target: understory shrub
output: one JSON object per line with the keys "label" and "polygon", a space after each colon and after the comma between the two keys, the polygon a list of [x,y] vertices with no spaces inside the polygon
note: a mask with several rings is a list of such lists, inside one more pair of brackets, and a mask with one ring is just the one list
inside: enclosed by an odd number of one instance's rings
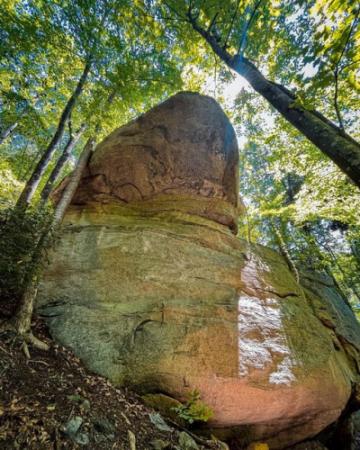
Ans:
{"label": "understory shrub", "polygon": [[36,268],[32,256],[40,237],[48,226],[51,210],[42,210],[42,211],[31,209],[24,211],[14,208],[0,209],[0,301],[2,306],[6,305],[12,308],[16,303],[23,291],[24,285],[24,275],[30,270],[35,272]]}

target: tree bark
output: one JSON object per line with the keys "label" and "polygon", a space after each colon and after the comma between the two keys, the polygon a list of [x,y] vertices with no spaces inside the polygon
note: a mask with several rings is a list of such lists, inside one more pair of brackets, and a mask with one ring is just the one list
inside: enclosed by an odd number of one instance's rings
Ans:
{"label": "tree bark", "polygon": [[234,56],[230,55],[209,32],[201,27],[189,10],[188,19],[194,30],[198,32],[208,43],[216,54],[232,69],[245,78],[257,93],[261,95],[288,121],[294,126],[337,165],[356,185],[360,188],[360,144],[320,113],[314,110],[308,110],[296,104],[296,95],[283,86],[266,79],[253,63],[246,58],[238,54]]}
{"label": "tree bark", "polygon": [[40,238],[32,255],[32,261],[31,268],[27,274],[25,282],[25,288],[15,313],[8,328],[13,329],[25,339],[25,343],[29,342],[41,349],[46,349],[47,345],[34,337],[31,332],[31,321],[39,280],[39,267],[43,259],[50,230],[59,226],[69,205],[78,185],[83,171],[93,150],[95,141],[93,136],[87,142],[80,156],[76,167],[70,176],[69,181],[55,210],[54,214],[44,230]]}
{"label": "tree bark", "polygon": [[77,188],[83,172],[93,150],[95,145],[95,137],[93,136],[88,139],[80,156],[75,169],[71,174],[69,178],[69,181],[66,186],[59,202],[56,207],[53,220],[53,226],[58,226],[61,222]]}
{"label": "tree bark", "polygon": [[85,65],[81,76],[74,91],[68,101],[62,113],[55,133],[52,139],[35,168],[30,178],[27,182],[17,202],[16,206],[22,209],[26,209],[30,202],[34,194],[43,174],[45,171],[56,149],[56,147],[60,141],[63,135],[66,123],[69,118],[74,107],[84,87],[90,71],[92,62],[91,58],[89,58]]}
{"label": "tree bark", "polygon": [[275,235],[281,255],[283,256],[291,272],[294,274],[297,284],[299,284],[300,280],[299,273],[297,268],[289,252],[280,230],[273,219],[270,219],[270,225]]}
{"label": "tree bark", "polygon": [[84,123],[80,128],[76,134],[70,136],[70,137],[64,148],[63,152],[59,158],[48,179],[40,195],[40,206],[44,206],[48,199],[52,190],[53,186],[57,179],[62,169],[68,161],[71,155],[72,151],[86,128]]}
{"label": "tree bark", "polygon": [[0,138],[0,145],[11,135],[18,125],[18,122],[15,122],[7,128],[2,132],[1,131]]}

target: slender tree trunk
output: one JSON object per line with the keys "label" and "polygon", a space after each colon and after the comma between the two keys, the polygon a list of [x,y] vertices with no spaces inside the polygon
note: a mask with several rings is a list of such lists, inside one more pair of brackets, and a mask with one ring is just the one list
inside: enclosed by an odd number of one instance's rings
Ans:
{"label": "slender tree trunk", "polygon": [[270,219],[270,224],[273,231],[276,237],[276,238],[281,255],[283,256],[286,261],[289,268],[294,275],[296,281],[298,285],[300,281],[299,273],[297,268],[289,252],[286,244],[284,240],[281,232],[280,229],[273,219]]}
{"label": "slender tree trunk", "polygon": [[56,207],[53,220],[53,226],[58,226],[61,222],[77,188],[84,170],[92,152],[94,148],[95,144],[95,137],[93,136],[88,139],[88,140],[80,156],[75,169],[70,176],[68,184],[65,188],[60,200]]}
{"label": "slender tree trunk", "polygon": [[245,59],[232,61],[232,68],[245,78],[257,92],[263,96],[281,115],[293,125],[316,146],[336,164],[341,170],[349,176],[358,187],[360,187],[360,145],[342,130],[319,113],[315,111],[306,110],[295,104],[296,98],[293,94],[281,86],[274,83],[266,79],[253,64]]}
{"label": "slender tree trunk", "polygon": [[357,297],[358,301],[360,301],[360,291],[359,293],[356,283],[356,279],[354,282],[353,276],[347,276],[342,267],[338,262],[336,256],[331,248],[325,242],[324,244],[318,243],[318,245],[323,247],[326,252],[328,252],[331,257],[333,264],[338,270],[341,273],[343,281],[342,284],[346,284],[344,285],[348,287],[348,289],[352,290],[355,296]]}
{"label": "slender tree trunk", "polygon": [[303,227],[303,231],[307,242],[311,247],[312,251],[316,256],[323,266],[323,268],[327,274],[331,279],[347,305],[351,308],[351,306],[348,300],[346,293],[350,287],[347,285],[346,281],[338,281],[336,277],[333,272],[331,263],[326,260],[323,255],[321,248],[322,248],[330,254],[333,264],[337,266],[343,274],[343,279],[347,278],[339,267],[337,263],[336,258],[332,251],[328,252],[327,248],[319,242],[315,232],[312,231],[311,228]]}
{"label": "slender tree trunk", "polygon": [[282,116],[294,126],[337,165],[356,185],[360,188],[360,144],[320,113],[314,110],[308,110],[296,104],[296,96],[286,88],[265,78],[253,63],[241,55],[232,56],[223,48],[212,34],[200,26],[189,10],[188,19],[194,30],[198,32],[209,44],[213,50],[228,66],[246,79],[256,92],[263,96]]}
{"label": "slender tree trunk", "polygon": [[26,275],[24,292],[21,298],[16,311],[9,325],[9,329],[13,329],[24,338],[25,346],[25,354],[29,354],[26,346],[26,342],[31,343],[37,347],[46,350],[48,346],[31,334],[31,322],[33,310],[39,282],[39,267],[44,257],[50,230],[59,226],[70,203],[79,183],[83,171],[89,159],[94,147],[95,140],[92,136],[87,142],[80,156],[76,167],[70,176],[69,182],[66,187],[51,219],[45,228],[37,244],[34,252],[32,256],[32,268]]}
{"label": "slender tree trunk", "polygon": [[18,125],[18,122],[15,122],[3,131],[0,134],[0,145],[11,135]]}
{"label": "slender tree trunk", "polygon": [[[56,206],[54,214],[49,223],[45,228],[37,244],[34,252],[32,256],[32,267],[35,268],[26,275],[25,289],[11,322],[10,327],[15,330],[24,337],[25,347],[24,346],[25,353],[30,356],[25,342],[29,342],[41,349],[46,349],[47,345],[37,339],[31,332],[31,321],[39,280],[39,267],[46,251],[48,237],[51,229],[57,228],[61,223],[67,209],[70,204],[73,197],[78,186],[83,172],[92,153],[95,146],[96,140],[95,136],[99,133],[101,128],[99,122],[95,128],[94,135],[89,138],[79,158],[75,169],[71,174],[68,182],[63,192],[60,200]],[[111,104],[115,96],[115,90],[109,96],[106,103]]]}
{"label": "slender tree trunk", "polygon": [[68,161],[71,155],[72,151],[86,128],[84,123],[80,128],[76,134],[70,136],[69,140],[66,144],[62,154],[59,158],[48,179],[40,195],[41,199],[40,202],[40,206],[44,206],[48,199],[52,190],[53,186],[57,179],[62,169]]}
{"label": "slender tree trunk", "polygon": [[91,59],[90,57],[85,65],[81,76],[73,93],[69,99],[62,113],[55,133],[51,141],[42,156],[35,168],[30,178],[27,182],[17,202],[17,207],[24,209],[26,209],[30,202],[34,194],[43,174],[45,171],[56,149],[56,147],[60,141],[64,132],[66,122],[69,118],[74,107],[83,89],[88,77],[91,67]]}

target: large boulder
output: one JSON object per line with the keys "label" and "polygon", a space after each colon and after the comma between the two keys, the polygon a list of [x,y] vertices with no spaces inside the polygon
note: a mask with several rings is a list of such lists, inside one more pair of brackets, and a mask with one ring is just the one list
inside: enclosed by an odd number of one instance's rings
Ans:
{"label": "large boulder", "polygon": [[39,292],[38,311],[46,317],[52,334],[58,341],[70,347],[94,371],[106,376],[115,383],[131,386],[143,393],[161,393],[183,400],[194,388],[199,390],[203,401],[213,409],[214,415],[208,425],[222,435],[234,435],[249,441],[266,441],[271,449],[283,448],[315,435],[339,418],[349,399],[352,386],[358,379],[360,339],[359,327],[350,308],[327,277],[312,273],[303,273],[303,286],[298,284],[283,258],[272,250],[237,239],[234,235],[238,211],[238,160],[235,134],[226,116],[214,99],[191,93],[180,93],[129,124],[116,130],[97,147],[65,218],[61,239],[53,252]]}

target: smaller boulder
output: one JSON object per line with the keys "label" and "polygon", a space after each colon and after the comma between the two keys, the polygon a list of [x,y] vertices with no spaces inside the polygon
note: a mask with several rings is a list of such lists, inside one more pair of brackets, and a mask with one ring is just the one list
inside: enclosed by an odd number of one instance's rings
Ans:
{"label": "smaller boulder", "polygon": [[188,433],[184,432],[180,432],[179,435],[179,445],[181,450],[199,450],[199,448],[195,441]]}
{"label": "smaller boulder", "polygon": [[159,430],[161,431],[168,432],[172,431],[172,430],[167,424],[164,419],[163,419],[159,413],[150,413],[149,416],[150,420],[155,427]]}
{"label": "smaller boulder", "polygon": [[167,441],[160,439],[156,439],[150,442],[151,446],[154,450],[164,450],[170,448],[171,443],[168,441]]}
{"label": "smaller boulder", "polygon": [[83,420],[80,416],[75,416],[68,421],[64,429],[64,433],[69,436],[72,436],[76,434],[79,430],[82,424]]}
{"label": "smaller boulder", "polygon": [[63,431],[65,435],[66,435],[76,443],[80,445],[88,445],[89,443],[89,437],[87,433],[82,433],[80,432],[80,428],[83,422],[83,419],[79,416],[75,416],[67,422],[67,423],[62,431]]}

